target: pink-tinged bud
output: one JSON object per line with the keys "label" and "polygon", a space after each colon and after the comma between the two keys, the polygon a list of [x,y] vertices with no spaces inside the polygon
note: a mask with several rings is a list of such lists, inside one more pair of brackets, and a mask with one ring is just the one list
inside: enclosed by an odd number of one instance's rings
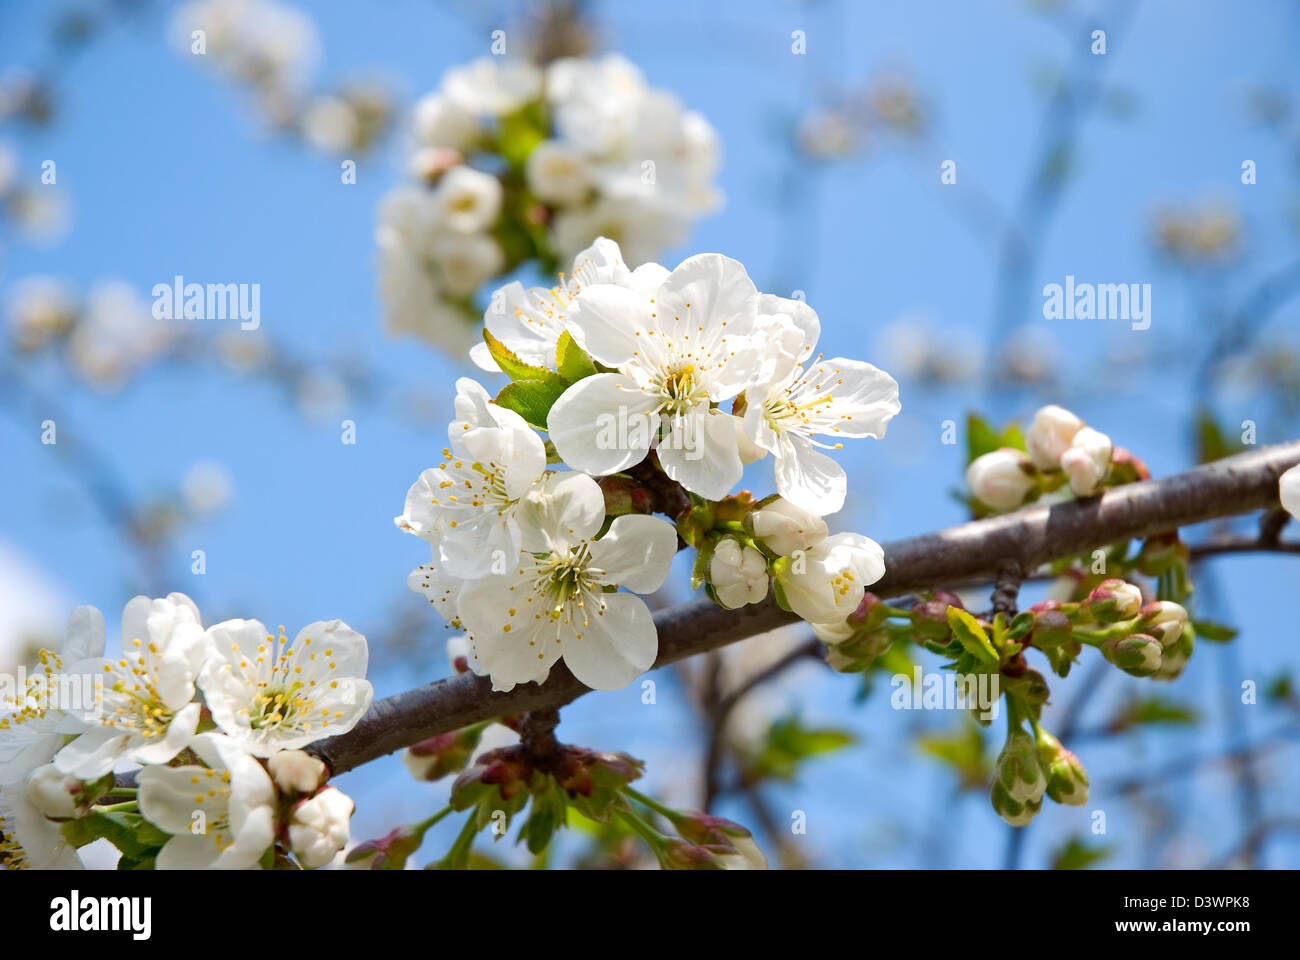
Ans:
{"label": "pink-tinged bud", "polygon": [[847,622],[855,627],[867,629],[874,629],[882,624],[889,617],[888,606],[878,595],[867,592],[854,612],[847,617]]}
{"label": "pink-tinged bud", "polygon": [[615,475],[599,478],[598,483],[604,496],[606,516],[618,516],[632,514],[649,514],[653,512],[653,501],[649,492],[640,484],[629,478]]}
{"label": "pink-tinged bud", "polygon": [[1151,677],[1159,671],[1162,660],[1162,649],[1160,643],[1153,637],[1143,634],[1134,634],[1121,638],[1113,638],[1102,643],[1100,648],[1105,658],[1128,674],[1138,677]]}
{"label": "pink-tinged bud", "polygon": [[481,738],[482,726],[476,725],[464,729],[443,734],[418,742],[402,753],[402,760],[415,779],[423,781],[435,781],[449,774],[463,769],[470,759]]}
{"label": "pink-tinged bud", "polygon": [[1185,560],[1188,552],[1186,545],[1181,542],[1176,531],[1169,534],[1148,538],[1143,544],[1136,561],[1137,571],[1148,576],[1158,576],[1168,571],[1180,560]]}
{"label": "pink-tinged bud", "polygon": [[1033,462],[1040,470],[1051,471],[1059,469],[1060,458],[1071,445],[1076,434],[1085,426],[1084,421],[1059,405],[1049,405],[1038,410],[1025,434],[1026,447]]}
{"label": "pink-tinged bud", "polygon": [[1179,604],[1169,601],[1156,601],[1141,608],[1138,625],[1140,629],[1156,638],[1161,644],[1162,649],[1168,649],[1177,643],[1188,621],[1187,611]]}
{"label": "pink-tinged bud", "polygon": [[933,591],[932,599],[958,609],[965,609],[964,603],[957,595],[947,590],[940,589]]}
{"label": "pink-tinged bud", "polygon": [[1068,617],[1058,609],[1049,609],[1041,611],[1034,610],[1034,623],[1028,642],[1034,646],[1043,649],[1069,643],[1072,637],[1072,624]]}
{"label": "pink-tinged bud", "polygon": [[1148,467],[1143,461],[1126,448],[1121,446],[1114,449],[1112,461],[1115,466],[1123,469],[1132,474],[1133,478],[1138,481],[1149,480],[1151,475]]}
{"label": "pink-tinged bud", "polygon": [[406,861],[423,843],[424,831],[405,826],[394,830],[382,838],[361,843],[354,847],[345,858],[344,865],[345,869],[367,869],[382,870],[403,869]]}
{"label": "pink-tinged bud", "polygon": [[1028,456],[1021,451],[1010,448],[1001,448],[976,458],[968,467],[966,473],[966,482],[974,496],[981,502],[995,511],[1006,512],[1019,508],[1037,484],[1034,467]]}
{"label": "pink-tinged bud", "polygon": [[1069,487],[1076,497],[1085,498],[1100,493],[1110,472],[1112,460],[1112,445],[1109,437],[1091,428],[1084,427],[1075,436],[1071,446],[1061,455],[1060,466],[1069,477]]}
{"label": "pink-tinged bud", "polygon": [[766,859],[754,842],[752,834],[746,827],[732,821],[697,811],[683,811],[673,821],[674,827],[683,838],[695,844],[717,848],[733,847],[733,851],[751,860],[755,868],[763,869],[767,866]]}
{"label": "pink-tinged bud", "polygon": [[919,602],[912,607],[910,613],[914,627],[925,637],[940,640],[945,640],[952,636],[947,614],[948,604],[935,600]]}
{"label": "pink-tinged bud", "polygon": [[1047,784],[1046,792],[1055,802],[1067,805],[1082,806],[1087,803],[1089,792],[1089,781],[1086,771],[1076,755],[1063,747],[1059,740],[1045,731],[1040,731],[1037,741],[1040,764],[1046,772]]}
{"label": "pink-tinged bud", "polygon": [[1099,623],[1109,623],[1131,619],[1137,616],[1142,606],[1142,597],[1140,589],[1135,585],[1119,579],[1109,579],[1104,581],[1090,593],[1082,605],[1082,613]]}
{"label": "pink-tinged bud", "polygon": [[1030,612],[1036,613],[1059,610],[1064,606],[1060,600],[1049,599],[1035,604],[1028,608]]}

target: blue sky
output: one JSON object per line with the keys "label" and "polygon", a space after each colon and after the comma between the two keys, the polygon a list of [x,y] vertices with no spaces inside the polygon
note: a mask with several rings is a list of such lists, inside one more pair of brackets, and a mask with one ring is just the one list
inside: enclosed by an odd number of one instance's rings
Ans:
{"label": "blue sky", "polygon": [[[724,148],[725,210],[699,223],[687,243],[661,258],[670,264],[693,252],[718,251],[745,262],[761,289],[798,286],[822,318],[822,351],[890,363],[876,352],[881,329],[901,315],[918,313],[984,344],[995,324],[1042,323],[1037,290],[1065,278],[1153,284],[1154,325],[1140,333],[1117,321],[1054,321],[1071,392],[998,400],[999,415],[1024,417],[1045,400],[1060,400],[1142,456],[1157,475],[1187,467],[1193,398],[1183,351],[1207,340],[1190,287],[1151,253],[1147,226],[1158,203],[1219,200],[1239,211],[1246,233],[1243,262],[1212,285],[1231,302],[1295,254],[1296,165],[1276,137],[1249,124],[1243,105],[1250,87],[1267,82],[1296,93],[1297,8],[1284,2],[1145,2],[1107,54],[1108,80],[1132,94],[1132,116],[1097,110],[1079,126],[1074,179],[1041,242],[1029,293],[1010,316],[994,317],[996,250],[953,218],[954,199],[976,182],[1005,209],[1017,201],[1039,148],[1044,99],[1032,81],[1110,20],[1082,4],[1076,29],[1062,32],[1013,2],[596,4],[602,47],[622,52],[717,126]],[[155,8],[108,30],[59,74],[59,121],[46,132],[0,127],[31,175],[50,157],[73,204],[72,231],[55,249],[7,246],[0,282],[50,272],[80,284],[118,276],[144,291],[169,278],[261,284],[263,330],[306,358],[361,355],[395,387],[429,392],[450,413],[453,378],[469,370],[418,343],[384,337],[375,290],[372,238],[377,199],[400,179],[399,147],[361,162],[356,185],[339,183],[338,162],[287,141],[262,139],[244,94],[166,45],[166,18]],[[193,461],[221,460],[234,476],[235,500],[219,517],[184,531],[165,562],[171,588],[189,592],[211,616],[251,616],[289,628],[337,616],[370,636],[423,603],[403,585],[425,546],[393,529],[407,487],[443,444],[441,427],[400,421],[358,400],[323,421],[307,420],[272,388],[203,363],[154,368],[120,394],[105,398],[40,365],[31,374],[65,406],[68,424],[111,455],[130,492],[143,500],[169,490]],[[912,724],[943,727],[949,718],[892,713],[882,699],[855,708],[850,679],[802,673],[805,717],[858,730],[860,745],[808,768],[799,785],[776,791],[774,807],[809,810],[818,862],[841,866],[922,866],[921,838],[931,835],[950,780],[904,740]],[[0,419],[0,534],[74,602],[120,611],[128,554],[88,504],[80,487],[37,441],[38,427]],[[843,451],[854,494],[833,525],[885,541],[957,523],[965,516],[947,494],[961,479],[961,448],[939,444],[940,423],[983,404],[974,386],[916,390],[903,381],[903,411],[886,438]],[[1160,692],[1196,703],[1208,716],[1200,738],[1156,734],[1079,749],[1096,783],[1168,756],[1223,747],[1224,685],[1296,668],[1295,627],[1267,621],[1259,598],[1295,589],[1297,566],[1287,559],[1240,557],[1216,563],[1222,618],[1244,627],[1234,654],[1204,647],[1179,683]],[[454,3],[378,0],[367,4],[310,3],[324,47],[317,77],[326,83],[359,74],[391,78],[407,104],[451,67],[486,52],[492,15],[473,23]],[[779,204],[783,123],[823,97],[893,70],[912,79],[933,119],[933,143],[915,151],[881,134],[864,157],[830,165],[798,204]],[[567,740],[644,755],[652,786],[696,741],[690,716],[671,691],[651,710],[633,689],[588,697],[564,715]],[[355,830],[369,836],[428,811],[441,787],[406,786],[393,759],[344,781],[362,803]],[[940,862],[957,867],[998,865],[1006,833],[979,794],[944,812]],[[9,1],[0,45],[0,65],[44,63],[52,4]],[[1238,828],[1231,783],[1206,777],[1187,827],[1212,856]],[[414,667],[392,664],[375,679],[385,695],[443,672],[441,625],[431,613],[422,635],[433,654]],[[1038,866],[1063,835],[1088,829],[1083,811],[1053,808],[1032,829],[1025,863]],[[1108,805],[1116,866],[1141,862],[1138,815],[1099,789],[1094,805]],[[1145,351],[1139,378],[1099,388],[1095,360],[1110,349]],[[1294,752],[1268,775],[1271,799],[1299,787]],[[1242,395],[1220,406],[1225,421],[1264,417],[1259,399]],[[1295,335],[1300,312],[1294,304],[1276,316],[1273,328]],[[1300,865],[1300,849],[1277,844],[1269,865]],[[1276,725],[1260,705],[1246,719],[1255,734]],[[940,186],[938,162],[957,161],[958,185]],[[357,445],[339,443],[340,419],[357,421]],[[1241,160],[1257,161],[1259,184],[1240,184]],[[207,574],[189,574],[190,550],[206,550]],[[791,31],[806,31],[807,55],[790,54]],[[1070,699],[1072,679],[1054,684],[1057,707]],[[766,493],[771,474],[760,464],[751,482]]]}

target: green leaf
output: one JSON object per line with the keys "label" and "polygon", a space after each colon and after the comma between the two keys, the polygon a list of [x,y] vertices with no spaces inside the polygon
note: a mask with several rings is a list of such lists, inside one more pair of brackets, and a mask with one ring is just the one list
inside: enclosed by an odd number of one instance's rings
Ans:
{"label": "green leaf", "polygon": [[1090,847],[1083,844],[1076,838],[1071,838],[1062,849],[1057,852],[1053,858],[1052,868],[1058,870],[1072,870],[1083,869],[1109,858],[1112,852],[1110,848],[1105,846]]}
{"label": "green leaf", "polygon": [[997,449],[1001,445],[999,437],[984,419],[974,414],[969,414],[967,420],[968,464],[983,455]]}
{"label": "green leaf", "polygon": [[1238,635],[1238,631],[1228,626],[1202,620],[1195,620],[1192,624],[1196,638],[1218,643],[1231,641]]}
{"label": "green leaf", "polygon": [[1134,700],[1122,708],[1108,725],[1113,729],[1125,729],[1134,725],[1168,724],[1181,725],[1195,724],[1199,719],[1199,713],[1193,708],[1174,700],[1157,695],[1153,695]]}
{"label": "green leaf", "polygon": [[572,383],[599,372],[593,360],[576,342],[566,330],[561,335],[557,343],[556,359],[558,374],[570,383]]}
{"label": "green leaf", "polygon": [[814,729],[804,727],[797,716],[792,715],[776,720],[769,728],[766,741],[754,761],[751,772],[757,778],[773,777],[777,779],[788,780],[794,777],[801,761],[810,757],[835,751],[856,741],[854,735],[846,731],[828,728]]}
{"label": "green leaf", "polygon": [[526,363],[484,328],[483,337],[491,355],[503,372],[516,381],[540,381],[557,385],[561,390],[568,385],[568,381],[556,373],[545,368]]}
{"label": "green leaf", "polygon": [[999,656],[986,633],[972,614],[957,607],[949,606],[947,612],[947,617],[954,636],[966,651],[982,662],[993,664],[999,662]]}
{"label": "green leaf", "polygon": [[74,847],[79,848],[100,839],[106,839],[125,856],[136,860],[155,854],[157,845],[143,842],[139,834],[144,821],[138,814],[91,812],[85,816],[62,824],[60,830],[66,841]]}
{"label": "green leaf", "polygon": [[554,380],[517,380],[505,386],[496,397],[496,403],[517,413],[528,423],[537,429],[546,430],[549,410],[568,386],[567,382],[552,373]]}

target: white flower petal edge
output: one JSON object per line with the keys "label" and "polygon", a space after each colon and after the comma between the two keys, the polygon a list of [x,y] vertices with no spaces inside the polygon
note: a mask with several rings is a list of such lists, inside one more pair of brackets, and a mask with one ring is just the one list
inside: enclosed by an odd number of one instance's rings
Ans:
{"label": "white flower petal edge", "polygon": [[201,707],[194,702],[195,680],[209,649],[197,608],[188,597],[175,592],[162,600],[138,596],[127,604],[122,616],[122,656],[116,659],[87,659],[71,666],[69,672],[102,674],[104,686],[102,702],[86,709],[69,711],[92,728],[65,746],[53,760],[60,772],[88,781],[109,773],[119,761],[144,764],[168,762],[187,746],[196,731]]}
{"label": "white flower petal edge", "polygon": [[[558,341],[566,329],[565,320],[573,299],[583,288],[595,284],[607,284],[643,289],[652,274],[650,268],[667,273],[656,264],[649,264],[632,271],[627,268],[617,242],[600,236],[591,246],[575,255],[572,272],[567,279],[561,274],[559,283],[551,288],[525,288],[518,281],[507,284],[494,292],[484,316],[485,329],[525,363],[555,370]],[[491,372],[501,371],[483,342],[471,348],[471,359],[481,368]]]}
{"label": "white flower petal edge", "polygon": [[212,653],[197,682],[217,726],[250,755],[267,758],[279,750],[300,748],[321,737],[345,733],[361,719],[373,697],[373,686],[364,678],[369,660],[366,638],[338,620],[312,623],[300,631],[290,645],[281,631],[277,639],[257,620],[229,620],[208,629]]}
{"label": "white flower petal edge", "polygon": [[599,475],[615,472],[640,461],[658,437],[661,420],[674,425],[663,445],[661,459],[666,473],[691,491],[709,498],[724,497],[741,477],[738,437],[731,421],[711,420],[710,406],[733,398],[755,378],[761,358],[755,336],[758,294],[740,263],[714,253],[686,259],[651,292],[600,283],[586,288],[574,299],[566,323],[576,342],[598,361],[619,371],[575,383],[551,408],[547,425],[559,456],[572,467]]}
{"label": "white flower petal edge", "polygon": [[[801,365],[812,350],[819,327],[815,314],[806,304],[765,297],[762,308],[770,312],[760,318],[760,337],[765,354],[763,374],[746,393],[745,428],[757,446],[775,455],[774,474],[780,495],[793,504],[825,516],[843,507],[848,483],[843,468],[814,448],[840,449],[840,438],[884,437],[888,422],[901,411],[897,381],[870,363],[842,358]],[[815,435],[836,438],[832,444],[815,439]]]}
{"label": "white flower petal edge", "polygon": [[1279,479],[1279,496],[1282,507],[1292,516],[1300,519],[1300,465],[1287,470]]}
{"label": "white flower petal edge", "polygon": [[255,867],[276,836],[275,787],[263,766],[230,738],[213,732],[197,735],[190,745],[206,766],[148,766],[138,774],[138,802],[142,815],[160,829],[173,835],[158,854],[157,869],[247,869]]}
{"label": "white flower petal edge", "polygon": [[883,550],[879,544],[867,537],[852,533],[840,533],[828,537],[801,554],[786,558],[777,563],[777,577],[787,602],[794,612],[810,624],[840,622],[856,609],[866,588],[880,579],[885,573]]}
{"label": "white flower petal edge", "polygon": [[564,482],[572,487],[587,486],[587,492],[553,500],[551,508],[538,513],[553,551],[539,556],[522,552],[511,571],[467,583],[458,599],[461,616],[470,633],[474,656],[492,678],[494,690],[509,690],[519,683],[543,680],[560,657],[579,680],[596,689],[618,689],[652,666],[657,649],[657,636],[649,609],[637,597],[605,591],[621,584],[639,592],[651,592],[663,584],[676,551],[676,528],[661,519],[638,515],[616,517],[603,539],[592,540],[595,531],[581,504],[601,494],[593,479],[575,474]]}
{"label": "white flower petal edge", "polygon": [[404,514],[394,519],[397,527],[434,543],[441,560],[468,577],[482,575],[497,557],[511,558],[520,550],[521,536],[514,514],[518,499],[544,474],[547,452],[540,438],[517,413],[495,404],[483,386],[466,377],[457,381],[456,419],[449,427],[450,446],[443,449],[443,463],[425,471],[407,493]]}

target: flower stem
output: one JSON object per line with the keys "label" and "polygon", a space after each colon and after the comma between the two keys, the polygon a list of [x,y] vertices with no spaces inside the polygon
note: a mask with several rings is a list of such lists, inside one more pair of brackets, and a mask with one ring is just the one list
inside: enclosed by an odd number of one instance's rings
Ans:
{"label": "flower stem", "polygon": [[625,786],[622,791],[627,796],[657,813],[670,822],[674,822],[677,816],[677,812],[651,797],[645,795],[629,786]]}

